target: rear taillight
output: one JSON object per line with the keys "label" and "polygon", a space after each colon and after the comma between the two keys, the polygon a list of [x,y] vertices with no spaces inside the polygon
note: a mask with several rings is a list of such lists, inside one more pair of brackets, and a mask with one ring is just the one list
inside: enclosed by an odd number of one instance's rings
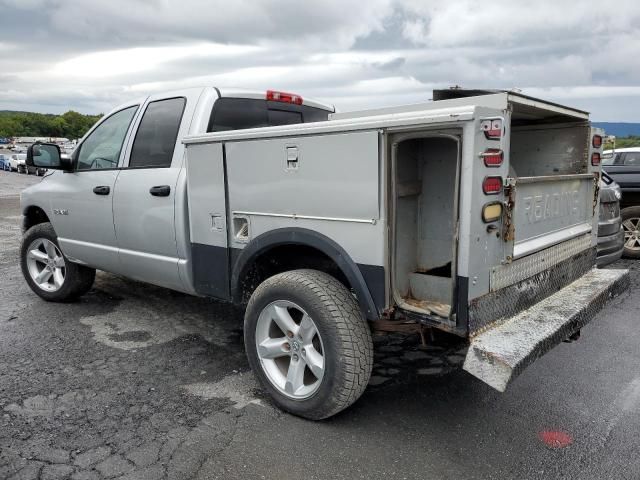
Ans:
{"label": "rear taillight", "polygon": [[302,105],[303,101],[302,97],[295,94],[277,91],[271,90],[266,91],[266,100],[299,105]]}
{"label": "rear taillight", "polygon": [[491,119],[489,120],[483,120],[481,123],[481,128],[485,135],[486,139],[500,139],[502,134],[502,119]]}
{"label": "rear taillight", "polygon": [[599,166],[601,162],[601,157],[600,153],[597,152],[593,152],[591,158],[591,162],[592,166]]}
{"label": "rear taillight", "polygon": [[594,148],[599,148],[602,146],[603,140],[602,136],[598,135],[594,135],[592,140],[592,144]]}
{"label": "rear taillight", "polygon": [[484,178],[482,186],[484,194],[489,195],[494,195],[500,193],[502,189],[502,177],[498,176],[488,176]]}
{"label": "rear taillight", "polygon": [[479,155],[483,158],[484,163],[486,167],[498,167],[502,165],[503,161],[503,152],[499,149],[489,148]]}
{"label": "rear taillight", "polygon": [[485,223],[489,223],[494,222],[500,219],[502,215],[502,204],[499,202],[492,202],[494,203],[489,203],[484,206],[482,212],[482,218]]}

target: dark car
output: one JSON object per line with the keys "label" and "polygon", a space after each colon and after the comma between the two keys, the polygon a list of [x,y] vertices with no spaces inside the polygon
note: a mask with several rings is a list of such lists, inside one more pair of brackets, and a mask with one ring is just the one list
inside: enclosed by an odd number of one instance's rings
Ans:
{"label": "dark car", "polygon": [[625,233],[622,227],[622,221],[619,201],[621,197],[620,187],[616,183],[610,176],[603,172],[602,174],[599,193],[600,203],[598,231],[597,256],[597,263],[599,267],[607,265],[620,259],[624,251],[625,239]]}
{"label": "dark car", "polygon": [[39,167],[36,167],[32,165],[27,165],[26,168],[26,173],[29,174],[35,174],[38,176],[43,176],[47,171],[47,169]]}
{"label": "dark car", "polygon": [[603,152],[603,168],[606,172],[620,187],[622,195],[620,202],[622,221],[625,234],[624,256],[631,258],[640,258],[640,147],[632,147]]}

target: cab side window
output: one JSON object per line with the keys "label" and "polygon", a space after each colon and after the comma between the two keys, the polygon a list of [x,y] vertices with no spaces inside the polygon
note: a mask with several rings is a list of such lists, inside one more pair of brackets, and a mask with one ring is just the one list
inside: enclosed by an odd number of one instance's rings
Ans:
{"label": "cab side window", "polygon": [[81,145],[77,157],[77,164],[76,169],[80,171],[85,170],[95,170],[117,168],[122,147],[129,127],[138,106],[132,106],[115,113],[101,123],[85,140]]}
{"label": "cab side window", "polygon": [[640,165],[640,152],[626,152],[623,157],[623,164],[626,165],[631,165],[635,166]]}
{"label": "cab side window", "polygon": [[182,97],[150,102],[148,105],[138,128],[130,156],[129,168],[166,168],[170,167],[186,100]]}

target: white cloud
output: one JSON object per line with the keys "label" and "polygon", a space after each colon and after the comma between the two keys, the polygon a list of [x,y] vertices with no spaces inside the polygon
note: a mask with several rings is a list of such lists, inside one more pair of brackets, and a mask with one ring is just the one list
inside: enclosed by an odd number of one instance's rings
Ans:
{"label": "white cloud", "polygon": [[526,3],[509,0],[443,2],[439,0],[327,0],[307,3],[296,0],[114,0],[0,0],[5,28],[0,43],[0,99],[3,108],[28,109],[57,112],[72,108],[87,112],[105,111],[125,100],[149,92],[198,85],[232,86],[257,89],[280,88],[333,103],[342,110],[423,101],[431,97],[431,88],[457,84],[468,87],[501,88],[519,87],[528,93],[589,109],[597,120],[640,120],[640,64],[632,61],[640,55],[640,4],[629,0],[567,2],[548,0]]}
{"label": "white cloud", "polygon": [[170,62],[187,58],[195,62],[203,58],[215,59],[222,62],[227,58],[262,52],[263,48],[257,46],[227,45],[208,43],[175,46],[155,47],[144,47],[106,51],[85,54],[56,63],[51,70],[52,74],[62,76],[91,77],[108,77],[134,73],[148,71]]}

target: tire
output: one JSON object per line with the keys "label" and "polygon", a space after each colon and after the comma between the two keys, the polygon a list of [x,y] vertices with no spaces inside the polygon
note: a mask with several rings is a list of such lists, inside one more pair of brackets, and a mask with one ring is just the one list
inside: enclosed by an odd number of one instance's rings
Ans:
{"label": "tire", "polygon": [[621,211],[622,221],[625,237],[625,243],[623,257],[630,258],[636,259],[640,258],[640,206],[633,206],[625,208]]}
{"label": "tire", "polygon": [[[278,407],[300,417],[316,420],[328,418],[353,404],[364,392],[371,374],[373,362],[373,346],[370,329],[353,295],[342,283],[325,273],[314,270],[295,270],[276,275],[261,283],[251,297],[245,313],[244,330],[245,347],[250,365],[262,385]],[[302,383],[295,381],[282,383],[283,379],[302,378]],[[291,327],[288,335],[280,325],[283,322]],[[302,372],[301,377],[292,373]]]}
{"label": "tire", "polygon": [[[53,302],[64,302],[73,300],[89,291],[95,280],[95,270],[69,261],[60,249],[55,231],[49,222],[35,225],[27,230],[23,237],[20,250],[20,262],[23,275],[30,288],[38,295],[45,300]],[[38,283],[36,274],[42,274],[42,282]]]}

